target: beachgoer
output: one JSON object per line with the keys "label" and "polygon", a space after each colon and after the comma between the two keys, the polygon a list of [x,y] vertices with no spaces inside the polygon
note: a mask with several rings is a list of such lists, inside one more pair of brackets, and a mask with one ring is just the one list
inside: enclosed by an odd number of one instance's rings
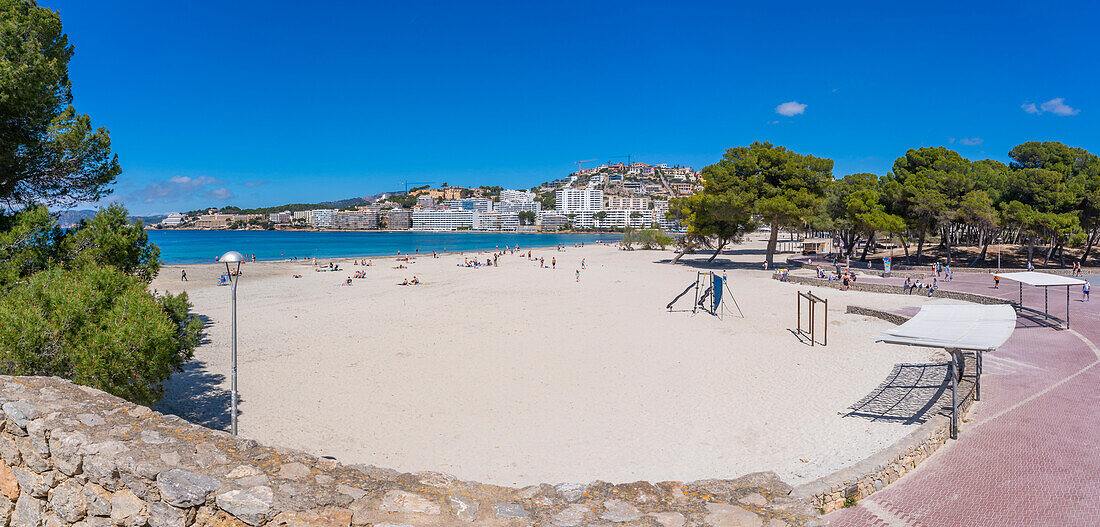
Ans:
{"label": "beachgoer", "polygon": [[994,287],[995,289],[999,288],[999,283],[1000,279],[998,275],[994,274]]}
{"label": "beachgoer", "polygon": [[1035,268],[1034,267],[1033,263],[1030,261],[1029,260],[1027,267],[1027,271],[1034,271]]}
{"label": "beachgoer", "polygon": [[420,282],[416,276],[414,274],[411,284],[414,285],[419,285],[420,283]]}
{"label": "beachgoer", "polygon": [[586,267],[586,259],[584,258],[582,258],[581,267],[581,269],[585,269]]}
{"label": "beachgoer", "polygon": [[579,282],[580,274],[579,270],[577,270],[575,271],[576,277],[576,282]]}
{"label": "beachgoer", "polygon": [[842,280],[843,284],[843,290],[847,291],[848,290],[850,285],[849,276],[847,273],[845,273]]}
{"label": "beachgoer", "polygon": [[1091,285],[1089,281],[1085,281],[1083,285],[1083,290],[1082,288],[1083,296],[1083,302],[1089,302],[1090,298],[1090,293]]}
{"label": "beachgoer", "polygon": [[552,258],[552,269],[556,269],[556,257],[554,258]]}
{"label": "beachgoer", "polygon": [[187,274],[185,269],[181,270],[181,281],[188,281]]}

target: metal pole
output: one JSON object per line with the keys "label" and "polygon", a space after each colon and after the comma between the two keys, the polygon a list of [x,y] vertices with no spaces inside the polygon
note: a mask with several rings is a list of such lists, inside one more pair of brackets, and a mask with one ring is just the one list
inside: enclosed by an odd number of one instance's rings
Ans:
{"label": "metal pole", "polygon": [[1019,303],[1021,307],[1023,306],[1022,297],[1022,282],[1018,282],[1019,286]]}
{"label": "metal pole", "polygon": [[797,311],[797,321],[796,325],[798,333],[801,334],[801,302],[802,294],[800,290],[797,295],[798,304]]}
{"label": "metal pole", "polygon": [[957,409],[958,405],[957,400],[957,376],[958,368],[955,356],[955,351],[950,351],[951,357],[950,369],[952,386],[952,401],[951,426],[950,435],[952,439],[957,439],[958,428],[957,415]]}
{"label": "metal pole", "polygon": [[809,328],[811,340],[811,347],[815,347],[815,309],[816,301],[815,303],[811,297],[809,300]]}
{"label": "metal pole", "polygon": [[823,317],[824,321],[824,334],[823,345],[827,346],[828,321],[828,301],[826,298],[824,301],[824,306],[825,312]]}
{"label": "metal pole", "polygon": [[236,305],[236,290],[239,279],[239,272],[240,264],[238,261],[237,266],[237,275],[232,279],[231,326],[231,422],[231,432],[233,436],[237,435],[237,402],[238,398],[237,385],[237,328]]}
{"label": "metal pole", "polygon": [[975,401],[980,401],[980,382],[982,370],[982,350],[977,350],[976,357],[976,369],[975,392]]}
{"label": "metal pole", "polygon": [[1070,326],[1070,287],[1072,286],[1067,285],[1066,294],[1066,303],[1067,307],[1066,314],[1066,319],[1067,331]]}
{"label": "metal pole", "polygon": [[1044,312],[1049,318],[1049,309],[1048,292],[1048,288],[1044,287]]}

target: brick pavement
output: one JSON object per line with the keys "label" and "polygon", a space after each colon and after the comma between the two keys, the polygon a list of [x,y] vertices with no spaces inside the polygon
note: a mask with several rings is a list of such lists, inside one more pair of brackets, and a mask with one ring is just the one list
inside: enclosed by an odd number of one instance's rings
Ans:
{"label": "brick pavement", "polygon": [[[1082,303],[1077,287],[1071,296],[1071,331],[1056,329],[1021,318],[1013,337],[999,351],[986,355],[981,402],[973,406],[956,441],[951,441],[919,467],[890,486],[847,509],[825,516],[829,524],[841,526],[1100,526],[1100,350],[1092,343],[1100,343],[1100,302]],[[992,278],[984,274],[957,273],[954,282],[939,282],[943,288],[1017,299],[1016,284],[1002,280],[1000,289],[992,289]],[[1051,313],[1061,317],[1065,312],[1065,290],[1050,292]],[[1024,285],[1024,305],[1043,307],[1043,291]],[[889,282],[904,281],[904,275]]]}

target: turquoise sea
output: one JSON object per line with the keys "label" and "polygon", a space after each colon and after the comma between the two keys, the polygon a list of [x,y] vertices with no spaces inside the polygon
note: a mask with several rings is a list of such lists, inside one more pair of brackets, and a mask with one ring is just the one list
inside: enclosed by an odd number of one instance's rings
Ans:
{"label": "turquoise sea", "polygon": [[522,248],[543,247],[602,241],[617,241],[622,235],[613,233],[589,234],[540,234],[461,232],[322,232],[300,231],[220,231],[198,230],[148,230],[149,240],[160,247],[162,261],[167,264],[214,263],[216,257],[232,249],[247,255],[255,255],[257,260],[281,260],[293,257],[306,258],[315,257],[322,258],[380,256],[415,253],[476,251],[518,245]]}

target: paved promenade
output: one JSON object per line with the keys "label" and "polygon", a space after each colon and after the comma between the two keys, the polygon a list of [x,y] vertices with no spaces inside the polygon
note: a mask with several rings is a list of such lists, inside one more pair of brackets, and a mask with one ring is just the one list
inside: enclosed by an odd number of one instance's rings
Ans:
{"label": "paved promenade", "polygon": [[[962,426],[959,439],[948,443],[922,465],[890,486],[855,505],[824,517],[835,526],[1100,526],[1100,351],[1094,343],[1100,343],[1100,302],[1082,303],[1080,288],[1071,289],[1071,330],[1058,330],[1022,317],[1012,338],[1000,350],[986,355],[981,402],[974,405]],[[990,274],[956,272],[954,282],[939,281],[942,288],[1018,299],[1017,284],[1003,280],[996,290]],[[1064,318],[1066,308],[1065,287],[1050,290],[1050,314]],[[1043,290],[1024,285],[1025,306],[1043,308]],[[901,284],[905,274],[888,282]]]}

